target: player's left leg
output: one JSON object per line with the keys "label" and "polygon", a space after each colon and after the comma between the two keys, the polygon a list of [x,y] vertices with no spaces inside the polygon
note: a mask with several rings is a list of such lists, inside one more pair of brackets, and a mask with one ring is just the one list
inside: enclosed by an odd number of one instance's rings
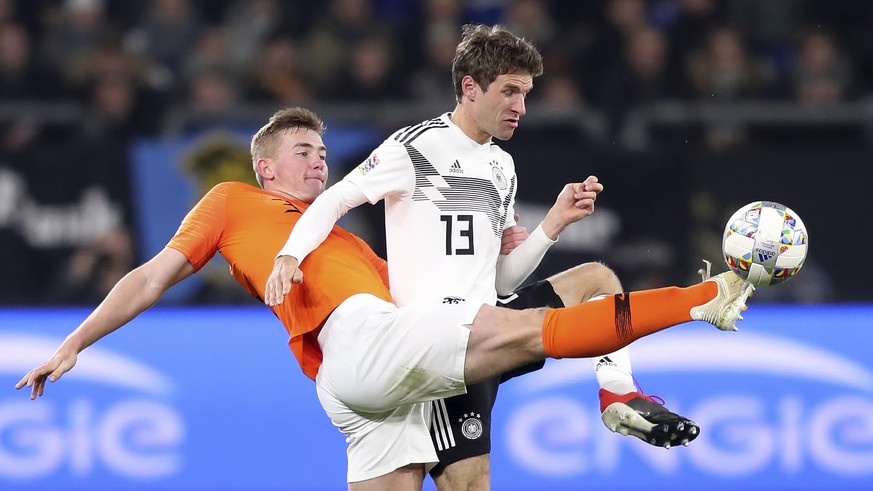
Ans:
{"label": "player's left leg", "polygon": [[689,287],[667,287],[616,294],[569,307],[553,309],[548,308],[528,309],[519,311],[482,304],[478,309],[472,324],[468,324],[469,336],[465,352],[463,381],[473,384],[530,363],[548,358],[591,358],[615,351],[651,334],[696,320],[708,323],[723,331],[737,331],[736,321],[742,320],[742,312],[748,309],[746,302],[755,287],[731,271],[726,271]]}
{"label": "player's left leg", "polygon": [[449,398],[433,401],[433,417],[431,425],[431,435],[440,462],[429,472],[437,488],[440,491],[489,490],[490,485],[491,413],[496,397],[499,380],[499,376],[470,386],[467,393]]}
{"label": "player's left leg", "polygon": [[[599,395],[602,420],[609,430],[625,435],[632,435],[652,445],[668,448],[678,444],[686,445],[700,434],[696,423],[667,409],[660,398],[647,396],[637,389],[632,372],[629,348],[625,347],[612,353],[592,359],[597,380],[600,387]],[[617,276],[611,269],[600,263],[585,263],[546,279],[564,305],[547,304],[549,307],[572,306],[605,295],[614,295],[623,291],[621,283]]]}
{"label": "player's left leg", "polygon": [[[500,383],[513,377],[540,369],[544,364],[544,360],[526,365],[480,383],[468,386],[468,393],[433,402],[432,438],[440,462],[430,472],[437,489],[441,491],[484,490],[490,489],[491,414]],[[500,299],[498,305],[516,310],[538,307],[564,307],[563,303],[546,280],[519,289],[511,295]]]}
{"label": "player's left leg", "polygon": [[[433,402],[432,436],[440,463],[429,472],[439,491],[481,490],[490,489],[490,447],[491,413],[497,394],[499,383],[523,374],[538,370],[544,366],[544,360],[519,367],[500,376],[468,387],[468,393]],[[512,294],[500,299],[498,305],[515,310],[521,310],[538,307],[558,308],[582,302],[596,295],[613,292],[600,286],[604,284],[620,289],[620,285],[612,272],[600,264],[591,263],[582,265],[550,278],[521,288]],[[563,294],[558,294],[551,281]]]}

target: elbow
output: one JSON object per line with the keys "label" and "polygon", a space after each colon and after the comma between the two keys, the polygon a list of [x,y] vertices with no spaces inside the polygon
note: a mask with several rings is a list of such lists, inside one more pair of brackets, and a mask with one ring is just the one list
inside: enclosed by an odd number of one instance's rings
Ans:
{"label": "elbow", "polygon": [[495,286],[496,290],[498,296],[504,296],[512,294],[518,285],[506,278],[505,275],[502,275],[498,272],[495,282]]}
{"label": "elbow", "polygon": [[505,287],[503,288],[497,288],[497,295],[500,297],[505,297],[510,295],[514,293],[514,288]]}
{"label": "elbow", "polygon": [[169,288],[167,282],[160,279],[151,274],[142,267],[141,267],[128,274],[133,285],[138,285],[137,290],[138,290],[137,301],[143,308],[148,308],[156,304],[161,297]]}
{"label": "elbow", "polygon": [[503,296],[512,294],[524,280],[527,274],[521,274],[517,267],[517,263],[512,262],[509,258],[514,251],[509,255],[503,256],[499,256],[496,267],[495,286],[497,294]]}
{"label": "elbow", "polygon": [[167,289],[166,287],[156,282],[148,282],[143,290],[143,295],[141,300],[147,304],[147,308],[153,306],[163,295]]}

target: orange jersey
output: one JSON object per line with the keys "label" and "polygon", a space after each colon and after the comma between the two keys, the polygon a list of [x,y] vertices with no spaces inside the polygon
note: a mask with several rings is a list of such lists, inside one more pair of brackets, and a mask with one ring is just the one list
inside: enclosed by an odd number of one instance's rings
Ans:
{"label": "orange jersey", "polygon": [[[264,287],[272,270],[275,256],[285,243],[291,230],[308,204],[240,182],[226,182],[217,185],[206,194],[184,219],[168,246],[184,253],[197,272],[218,252],[228,261],[231,275],[251,294],[262,301],[264,296]],[[368,293],[392,303],[388,287],[387,265],[363,240],[335,225],[326,240],[303,261],[300,267],[304,274],[304,283],[293,286],[290,293],[281,305],[271,308],[289,333],[289,346],[305,374],[314,379],[322,360],[322,354],[317,342],[317,330],[338,305],[354,294]]]}

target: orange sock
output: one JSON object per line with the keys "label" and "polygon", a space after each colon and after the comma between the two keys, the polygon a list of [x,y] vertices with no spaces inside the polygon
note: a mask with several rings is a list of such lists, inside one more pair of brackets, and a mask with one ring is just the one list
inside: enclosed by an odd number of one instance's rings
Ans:
{"label": "orange sock", "polygon": [[691,321],[690,311],[692,307],[706,303],[717,295],[718,287],[714,282],[704,282],[687,288],[671,287],[618,294],[598,300],[590,301],[567,308],[548,310],[543,323],[543,341],[546,352],[553,358],[575,358],[599,356],[619,349],[642,337],[684,322]]}

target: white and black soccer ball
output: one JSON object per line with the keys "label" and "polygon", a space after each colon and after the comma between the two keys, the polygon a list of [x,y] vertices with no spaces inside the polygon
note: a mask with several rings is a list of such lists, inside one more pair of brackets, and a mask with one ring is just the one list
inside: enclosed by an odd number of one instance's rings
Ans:
{"label": "white and black soccer ball", "polygon": [[723,235],[722,248],[725,260],[729,268],[752,284],[760,286],[782,283],[795,275],[801,268],[806,258],[808,249],[808,233],[801,219],[793,210],[779,203],[767,201],[756,201],[743,206],[733,214],[726,224]]}

